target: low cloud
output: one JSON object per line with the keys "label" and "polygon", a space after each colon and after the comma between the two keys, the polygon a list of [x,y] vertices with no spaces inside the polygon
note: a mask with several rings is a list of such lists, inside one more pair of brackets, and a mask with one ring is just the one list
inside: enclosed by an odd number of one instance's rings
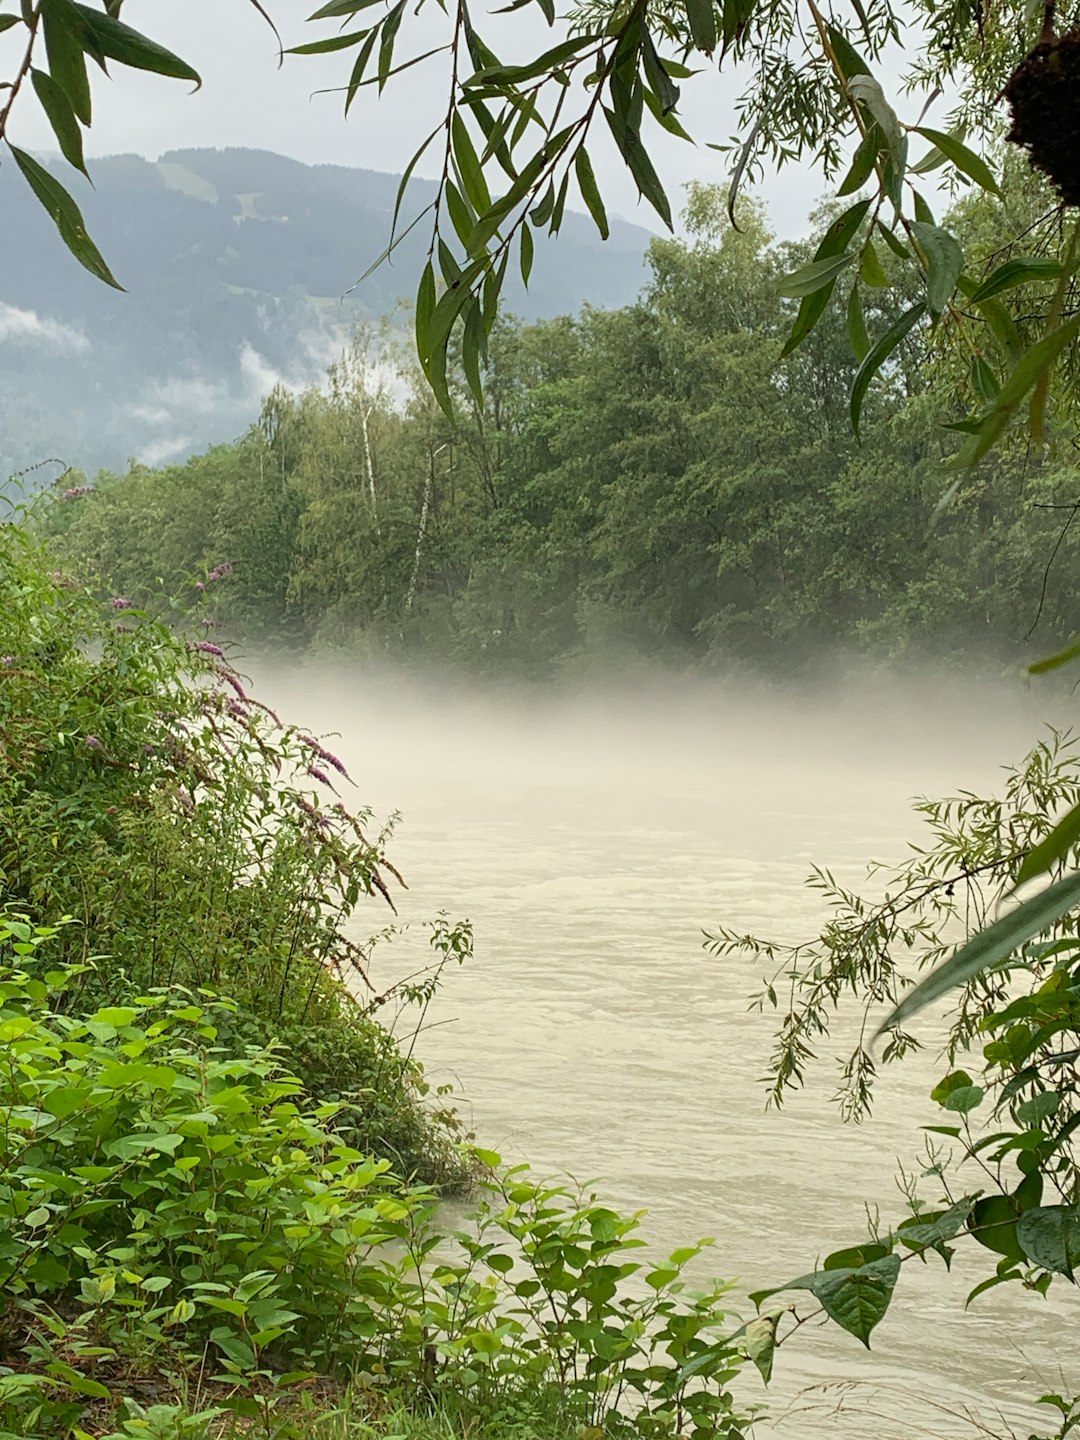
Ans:
{"label": "low cloud", "polygon": [[41,316],[34,310],[21,309],[0,300],[0,342],[28,343],[43,346],[71,354],[84,353],[92,347],[86,336],[76,329],[51,318]]}
{"label": "low cloud", "polygon": [[155,467],[187,454],[195,443],[191,435],[182,435],[155,441],[144,447],[136,457],[139,462],[150,467]]}

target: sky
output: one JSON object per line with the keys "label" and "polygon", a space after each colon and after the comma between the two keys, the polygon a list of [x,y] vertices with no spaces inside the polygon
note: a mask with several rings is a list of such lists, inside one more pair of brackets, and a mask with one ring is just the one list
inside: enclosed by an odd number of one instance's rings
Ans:
{"label": "sky", "polygon": [[[272,150],[309,163],[333,163],[399,173],[445,109],[449,69],[442,55],[393,79],[380,99],[369,89],[345,120],[340,93],[316,93],[343,85],[352,62],[352,52],[316,57],[290,57],[278,68],[276,41],[250,0],[127,0],[124,18],[181,55],[203,75],[203,89],[193,95],[187,84],[114,67],[115,80],[95,79],[95,117],[87,148],[91,155],[133,151],[154,160],[166,150],[196,146],[246,146]],[[688,130],[702,141],[694,147],[654,129],[653,155],[676,209],[681,188],[691,180],[724,182],[730,160],[707,147],[703,141],[726,142],[732,134],[739,80],[730,76],[702,75],[686,86],[680,111]],[[824,191],[819,177],[792,166],[760,188],[774,228],[782,238],[804,233],[809,212]],[[642,202],[613,147],[603,143],[593,157],[609,211],[659,232],[663,226],[649,206]],[[265,0],[288,46],[332,33],[327,26],[305,26],[316,0]],[[551,44],[550,33],[530,6],[507,19],[487,21],[480,29],[486,38],[511,33],[523,46]],[[30,149],[56,151],[55,142],[31,95],[21,97],[11,138]],[[433,3],[417,17],[408,14],[399,40],[421,50],[438,43],[447,22]],[[436,160],[416,173],[433,175]],[[508,39],[499,54],[512,59]]]}

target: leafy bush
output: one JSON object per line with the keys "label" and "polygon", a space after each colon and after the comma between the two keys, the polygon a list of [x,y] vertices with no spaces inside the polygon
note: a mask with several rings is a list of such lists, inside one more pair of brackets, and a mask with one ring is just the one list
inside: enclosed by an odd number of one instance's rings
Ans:
{"label": "leafy bush", "polygon": [[[381,1149],[405,1170],[449,1184],[462,1176],[448,1115],[437,1122],[423,1105],[420,1067],[402,1059],[387,1032],[348,992],[365,990],[370,951],[350,933],[363,900],[390,903],[396,872],[384,853],[389,829],[369,838],[370,813],[351,814],[333,792],[349,781],[340,762],[315,738],[287,725],[250,695],[220,646],[207,638],[186,641],[116,597],[107,609],[49,568],[46,554],[24,530],[0,527],[0,902],[37,914],[77,918],[56,938],[61,962],[82,964],[95,953],[109,956],[107,964],[84,970],[72,993],[108,1001],[122,991],[179,983],[227,990],[240,1007],[234,1025],[247,1043],[285,1037],[303,1081],[315,1097],[351,1101],[342,1118],[355,1142]],[[468,954],[468,929],[442,927],[454,936],[459,960]]]}
{"label": "leafy bush", "polygon": [[[701,1247],[689,1247],[650,1267],[632,1258],[638,1222],[563,1188],[536,1184],[522,1169],[492,1176],[454,1258],[434,1226],[435,1192],[399,1181],[387,1163],[345,1146],[333,1126],[335,1106],[312,1106],[278,1053],[225,1040],[236,1007],[210,994],[163,987],[121,1003],[85,1010],[79,1003],[80,970],[43,968],[60,934],[10,916],[0,920],[0,1427],[20,1436],[66,1434],[89,1405],[112,1411],[131,1374],[204,1375],[220,1388],[222,1406],[242,1415],[267,1414],[290,1386],[312,1375],[355,1376],[372,1390],[487,1415],[545,1394],[567,1417],[606,1434],[744,1436],[746,1427],[726,1388],[740,1366],[735,1342],[722,1333],[721,1287],[684,1298],[680,1273]],[[120,1435],[152,1434],[129,1402]]]}

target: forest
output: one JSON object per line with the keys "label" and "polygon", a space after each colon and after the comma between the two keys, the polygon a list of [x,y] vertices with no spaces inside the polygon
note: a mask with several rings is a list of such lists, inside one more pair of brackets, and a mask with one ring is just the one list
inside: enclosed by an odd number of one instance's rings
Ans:
{"label": "forest", "polygon": [[[719,190],[699,186],[688,197],[685,238],[653,241],[648,282],[635,305],[528,324],[506,316],[493,337],[482,410],[459,375],[460,417],[450,422],[388,328],[368,325],[318,389],[270,394],[249,433],[178,466],[59,478],[56,488],[75,497],[49,513],[62,553],[82,577],[152,609],[201,592],[215,617],[257,649],[281,644],[530,676],[636,659],[706,669],[737,661],[788,673],[812,668],[815,660],[859,653],[887,661],[948,658],[1014,666],[1068,640],[1077,608],[1074,474],[1069,459],[999,449],[938,508],[948,489],[969,357],[917,328],[867,399],[860,437],[853,435],[844,398],[857,368],[840,304],[790,359],[776,363],[792,318],[777,286],[817,245],[773,242],[760,207],[744,199],[736,231]],[[873,282],[871,324],[890,324],[911,298],[899,261],[884,244],[869,248],[862,266]],[[956,197],[949,220],[990,270],[1001,239],[989,197]],[[1042,195],[1016,171],[1013,202],[1037,215]],[[230,573],[208,591],[196,590],[226,565]],[[834,216],[827,206],[817,217],[819,236]]]}

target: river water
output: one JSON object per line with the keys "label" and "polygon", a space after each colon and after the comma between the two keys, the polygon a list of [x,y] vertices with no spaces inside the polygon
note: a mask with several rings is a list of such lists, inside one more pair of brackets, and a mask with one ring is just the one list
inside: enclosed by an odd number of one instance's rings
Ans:
{"label": "river water", "polygon": [[[841,1043],[824,1042],[812,1083],[780,1112],[766,1111],[761,1083],[771,1040],[771,1019],[747,1008],[760,973],[752,962],[709,957],[701,933],[717,922],[785,941],[809,938],[821,916],[821,898],[803,882],[815,861],[857,886],[869,860],[898,861],[920,832],[911,797],[995,788],[1002,765],[1019,760],[1038,736],[1048,703],[1011,681],[977,687],[928,679],[906,686],[853,679],[812,696],[738,686],[697,689],[670,679],[584,696],[486,696],[396,684],[344,671],[270,686],[289,714],[330,734],[375,813],[403,812],[392,853],[410,885],[398,908],[415,929],[384,952],[381,980],[423,961],[424,919],[444,910],[475,924],[476,958],[449,975],[416,1046],[434,1082],[453,1082],[462,1112],[481,1143],[544,1173],[571,1173],[625,1208],[647,1207],[646,1236],[662,1248],[713,1235],[709,1271],[738,1281],[742,1293],[803,1274],[831,1249],[865,1238],[864,1201],[899,1219],[897,1159],[910,1165],[922,1149],[918,1125],[939,1118],[926,1093],[942,1069],[930,1058],[884,1072],[872,1122],[844,1126],[830,1100]],[[966,1292],[993,1267],[989,1252],[953,1267],[906,1265],[891,1309],[867,1350],[833,1326],[808,1326],[779,1353],[762,1438],[1029,1436],[1038,1395],[1080,1389],[1080,1368],[1062,1337],[1073,1298],[1062,1281],[1046,1300],[1003,1286],[964,1310]],[[767,1398],[752,1371],[746,1397]]]}

